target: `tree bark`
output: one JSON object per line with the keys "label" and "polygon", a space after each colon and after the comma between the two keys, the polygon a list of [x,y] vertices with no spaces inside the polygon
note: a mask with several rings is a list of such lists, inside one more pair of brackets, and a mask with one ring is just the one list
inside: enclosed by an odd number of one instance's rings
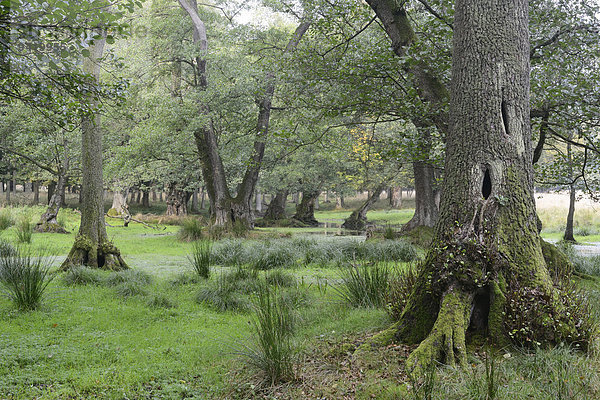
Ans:
{"label": "tree bark", "polygon": [[[452,74],[452,98],[450,112],[450,133],[447,138],[444,190],[442,194],[440,217],[435,227],[435,237],[423,263],[415,287],[397,324],[396,338],[420,345],[407,359],[407,369],[422,371],[424,367],[438,360],[451,364],[466,365],[466,331],[471,326],[485,325],[485,332],[496,342],[505,342],[509,336],[505,330],[505,295],[517,287],[526,287],[550,299],[557,298],[542,252],[533,193],[533,174],[529,116],[529,71],[528,0],[456,0]],[[549,339],[535,338],[541,342]]]}
{"label": "tree bark", "polygon": [[39,181],[35,180],[34,182],[33,180],[33,191],[34,195],[33,202],[34,205],[38,205],[39,203]]}
{"label": "tree bark", "polygon": [[389,190],[389,203],[390,207],[398,209],[402,207],[402,187],[398,186],[394,186],[396,187],[390,187]]}
{"label": "tree bark", "polygon": [[142,190],[142,197],[141,201],[143,209],[144,208],[150,208],[150,196],[149,189],[147,188]]}
{"label": "tree bark", "polygon": [[113,199],[111,207],[108,212],[109,215],[114,216],[122,216],[129,215],[128,204],[127,204],[129,192],[129,187],[124,189],[114,189],[113,194]]}
{"label": "tree bark", "polygon": [[262,196],[261,192],[257,189],[255,192],[255,209],[257,213],[262,213]]}
{"label": "tree bark", "polygon": [[188,214],[187,205],[192,193],[179,189],[176,184],[170,184],[168,189],[168,193],[166,201],[167,203],[166,216],[185,216]]}
{"label": "tree bark", "polygon": [[58,180],[56,187],[52,196],[49,200],[49,204],[47,208],[34,229],[37,232],[68,233],[63,227],[58,224],[57,217],[61,207],[64,205],[64,196],[67,179],[67,172],[69,169],[69,161],[66,148],[65,149],[65,155],[63,160],[60,164],[58,170]]}
{"label": "tree bark", "polygon": [[[567,147],[568,177],[571,182],[569,186],[569,208],[566,223],[566,227],[563,237],[564,241],[575,242],[574,233],[574,223],[575,201],[576,194],[575,185],[573,174],[572,153],[571,143],[567,142]],[[573,135],[571,133],[570,138],[571,139]]]}
{"label": "tree bark", "polygon": [[318,222],[314,216],[314,205],[316,198],[320,195],[320,191],[304,191],[301,200],[296,207],[296,212],[293,219],[305,225],[310,226],[318,226]]}
{"label": "tree bark", "polygon": [[[82,189],[81,221],[79,231],[72,249],[60,269],[64,270],[76,265],[86,265],[93,268],[99,268],[111,270],[120,270],[128,268],[121,256],[119,251],[108,239],[105,226],[103,197],[102,150],[102,132],[100,126],[100,116],[94,112],[87,112],[82,118],[81,128],[82,132],[82,151],[81,155],[82,177]],[[106,40],[105,33],[102,38],[95,40],[93,45],[89,45],[90,56],[83,59],[83,71],[91,76],[90,86],[97,86],[99,82],[99,60],[102,56]],[[87,100],[90,109],[95,109],[98,101],[93,94],[89,94]]]}
{"label": "tree bark", "polygon": [[372,191],[370,196],[366,199],[360,207],[352,212],[350,216],[346,219],[342,225],[342,228],[353,230],[362,230],[366,228],[368,223],[367,218],[367,213],[370,208],[379,200],[380,195],[383,191],[386,185],[382,184]]}
{"label": "tree bark", "polygon": [[344,196],[343,193],[340,193],[336,195],[336,209],[343,209],[345,206]]}
{"label": "tree bark", "polygon": [[439,214],[438,207],[436,203],[434,187],[435,178],[434,169],[429,163],[418,161],[413,163],[414,178],[415,186],[415,213],[409,222],[403,227],[403,231],[408,231],[420,226],[433,227],[437,221]]}
{"label": "tree bark", "polygon": [[288,193],[287,189],[282,191],[278,191],[269,204],[263,218],[267,220],[281,220],[286,218],[285,210]]}

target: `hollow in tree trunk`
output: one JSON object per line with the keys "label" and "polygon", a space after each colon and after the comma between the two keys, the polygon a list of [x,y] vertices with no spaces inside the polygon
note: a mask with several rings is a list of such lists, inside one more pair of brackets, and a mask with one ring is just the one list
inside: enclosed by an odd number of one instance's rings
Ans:
{"label": "hollow in tree trunk", "polygon": [[316,198],[320,195],[320,191],[312,191],[308,190],[303,192],[301,201],[297,204],[296,208],[296,212],[292,219],[298,221],[304,225],[311,226],[318,226],[318,222],[314,215],[314,206]]}
{"label": "hollow in tree trunk", "polygon": [[[108,239],[105,226],[103,197],[102,152],[102,134],[99,115],[89,111],[82,118],[82,151],[81,155],[82,183],[81,225],[73,247],[61,267],[64,271],[72,266],[85,265],[94,268],[99,268],[111,270],[120,270],[128,268],[121,256],[119,251]],[[83,65],[84,72],[92,76],[90,86],[98,86],[100,68],[98,62],[102,55],[106,39],[105,38],[97,39],[89,46],[90,56],[84,58]],[[87,100],[92,109],[96,109],[97,99],[91,93]]]}
{"label": "hollow in tree trunk", "polygon": [[342,225],[342,228],[353,230],[362,230],[366,228],[368,223],[367,218],[367,213],[372,206],[378,201],[380,195],[383,191],[386,186],[382,184],[372,191],[370,196],[364,201],[360,207],[352,212],[350,216],[346,219]]}
{"label": "hollow in tree trunk", "polygon": [[286,189],[282,191],[278,191],[269,204],[265,213],[264,219],[273,221],[285,219],[286,217],[285,209],[288,192]]}
{"label": "hollow in tree trunk", "polygon": [[[529,75],[528,0],[457,0],[455,9],[450,126],[447,142],[444,189],[442,194],[440,217],[435,227],[435,237],[422,265],[413,291],[394,329],[398,340],[420,344],[407,360],[407,369],[419,371],[436,360],[452,365],[466,365],[466,334],[469,327],[484,327],[482,332],[496,342],[503,343],[507,340],[505,305],[506,294],[520,287],[530,289],[530,293],[550,300],[549,318],[558,311],[557,298],[542,252],[533,193],[533,174],[529,114]],[[575,327],[563,326],[572,334]],[[536,337],[541,342],[549,339]]]}

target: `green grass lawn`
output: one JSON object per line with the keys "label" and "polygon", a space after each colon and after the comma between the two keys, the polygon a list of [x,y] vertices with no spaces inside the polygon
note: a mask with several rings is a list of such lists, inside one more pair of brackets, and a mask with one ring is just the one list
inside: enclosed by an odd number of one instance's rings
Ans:
{"label": "green grass lawn", "polygon": [[[260,392],[255,389],[253,376],[234,352],[251,339],[250,312],[220,312],[209,306],[195,301],[198,291],[211,284],[205,281],[176,285],[171,282],[190,268],[187,257],[192,245],[176,240],[177,225],[155,230],[133,223],[128,227],[107,227],[108,235],[121,250],[130,266],[151,276],[151,283],[143,286],[141,294],[124,297],[116,287],[103,284],[68,286],[59,273],[49,287],[47,297],[38,311],[18,312],[6,298],[0,296],[0,399],[129,399],[320,398],[408,398],[410,384],[401,367],[409,348],[398,345],[376,350],[360,358],[353,358],[349,351],[371,334],[388,326],[390,322],[385,310],[352,308],[343,303],[333,286],[339,284],[340,270],[333,266],[312,265],[285,270],[294,275],[308,303],[298,309],[300,321],[295,341],[300,357],[294,383]],[[587,399],[600,398],[599,365],[595,358],[563,349],[540,350],[533,356],[515,349],[503,349],[496,362],[500,399],[533,399],[576,398]],[[485,365],[478,349],[473,348],[470,371],[439,368],[433,398],[442,399],[485,398]],[[23,248],[47,249],[55,256],[66,256],[78,227],[78,214],[67,210],[62,221],[71,234],[33,234],[32,244]],[[408,221],[413,210],[376,210],[369,213],[369,219],[397,225]],[[324,228],[270,228],[257,230],[265,234],[290,232],[293,240],[307,233],[316,241],[330,229]],[[600,317],[600,280],[594,279],[579,283],[592,301],[594,313]],[[330,210],[316,213],[319,221],[341,221],[350,212]],[[14,226],[0,233],[2,237],[14,242],[17,230]],[[31,213],[32,222],[40,208],[13,210],[15,215]],[[211,279],[213,283],[230,268],[215,267]],[[175,307],[157,306],[151,301],[156,298],[168,299]],[[544,237],[553,238],[557,233],[547,233]],[[592,241],[596,236],[586,236],[583,240]]]}

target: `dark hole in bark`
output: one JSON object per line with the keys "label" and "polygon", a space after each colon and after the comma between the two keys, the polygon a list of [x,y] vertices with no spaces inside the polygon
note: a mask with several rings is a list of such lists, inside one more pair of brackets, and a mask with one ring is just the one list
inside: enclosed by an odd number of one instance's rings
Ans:
{"label": "dark hole in bark", "polygon": [[477,289],[473,301],[471,312],[471,316],[468,330],[472,332],[485,332],[488,325],[488,321],[490,305],[490,291],[489,286],[485,286],[485,287]]}
{"label": "dark hole in bark", "polygon": [[506,134],[509,134],[509,126],[507,105],[505,100],[502,100],[501,105],[502,120],[503,122]]}
{"label": "dark hole in bark", "polygon": [[98,268],[102,268],[105,264],[105,258],[104,254],[99,253],[98,256]]}
{"label": "dark hole in bark", "polygon": [[488,169],[485,170],[485,171],[482,188],[482,194],[484,198],[484,199],[488,199],[490,195],[492,190],[492,186],[491,177]]}

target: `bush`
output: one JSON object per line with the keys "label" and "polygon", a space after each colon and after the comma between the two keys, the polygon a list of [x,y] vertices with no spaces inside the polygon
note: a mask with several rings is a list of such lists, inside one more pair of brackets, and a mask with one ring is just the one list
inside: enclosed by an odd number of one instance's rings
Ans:
{"label": "bush", "polygon": [[288,305],[281,301],[276,291],[265,285],[257,294],[253,302],[255,313],[252,323],[253,333],[253,343],[244,347],[238,352],[248,364],[262,372],[266,380],[273,384],[291,379],[293,375],[293,368],[294,350],[292,344],[292,335],[294,331],[295,319],[292,311]]}
{"label": "bush", "polygon": [[388,313],[393,321],[398,321],[407,303],[409,297],[416,283],[418,274],[415,266],[410,265],[405,269],[391,275],[390,279],[389,288],[386,294],[386,301],[388,308]]}
{"label": "bush", "polygon": [[17,243],[31,243],[33,228],[29,217],[25,215],[19,219],[16,227],[17,229]]}
{"label": "bush", "polygon": [[243,312],[248,310],[249,306],[248,301],[238,293],[236,291],[235,285],[228,281],[222,275],[214,282],[200,290],[197,296],[196,301],[207,305],[221,312],[228,311],[238,311]]}
{"label": "bush", "polygon": [[266,274],[265,279],[268,284],[281,287],[292,287],[296,286],[296,278],[291,274],[281,270],[277,269],[271,271]]}
{"label": "bush", "polygon": [[106,285],[111,286],[116,286],[127,283],[130,283],[134,285],[142,286],[150,284],[152,280],[151,276],[144,272],[139,270],[128,269],[123,271],[113,272],[109,275],[105,281]]}
{"label": "bush", "polygon": [[23,254],[17,250],[14,254],[5,255],[0,257],[0,282],[8,298],[21,310],[34,310],[40,306],[46,288],[54,277],[49,273],[51,262],[46,258],[39,255]]}
{"label": "bush", "polygon": [[389,269],[379,264],[372,264],[364,263],[359,266],[350,264],[344,268],[341,277],[342,284],[335,288],[341,297],[352,306],[357,307],[383,307],[385,304],[385,296],[389,287],[390,277]]}
{"label": "bush", "polygon": [[0,231],[6,230],[7,229],[14,224],[11,216],[10,213],[3,209],[0,213]]}
{"label": "bush", "polygon": [[154,295],[150,297],[146,303],[148,307],[155,308],[163,308],[167,309],[176,307],[176,304],[170,300],[167,296],[162,294],[157,294],[159,295]]}
{"label": "bush", "polygon": [[177,234],[179,240],[189,242],[199,240],[203,238],[204,230],[204,226],[201,220],[197,218],[190,217],[183,219],[180,229]]}
{"label": "bush", "polygon": [[199,242],[194,242],[193,246],[192,255],[187,257],[194,270],[196,274],[200,277],[205,279],[209,278],[211,269],[211,261],[212,257],[211,255],[212,243],[209,241],[197,241]]}
{"label": "bush", "polygon": [[71,268],[66,271],[62,278],[64,283],[69,286],[83,285],[92,284],[97,284],[101,283],[102,279],[96,270],[83,266],[76,266]]}

